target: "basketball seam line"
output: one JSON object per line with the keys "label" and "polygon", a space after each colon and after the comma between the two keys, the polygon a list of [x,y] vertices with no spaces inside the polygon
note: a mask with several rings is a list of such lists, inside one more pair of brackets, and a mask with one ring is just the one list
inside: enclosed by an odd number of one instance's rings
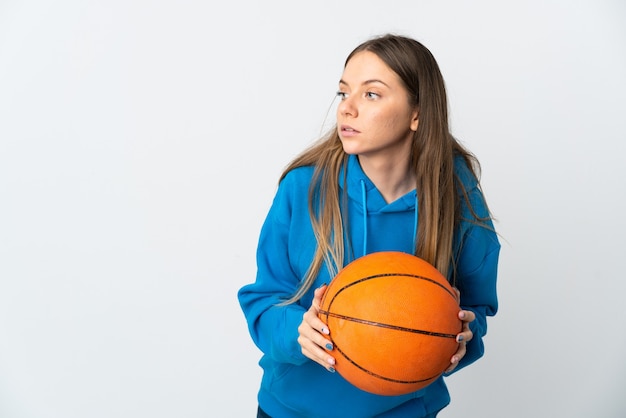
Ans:
{"label": "basketball seam line", "polygon": [[377,278],[395,276],[407,277],[411,277],[424,280],[429,282],[438,286],[451,296],[456,300],[455,295],[448,289],[443,285],[437,281],[425,276],[418,275],[407,273],[381,273],[379,274],[373,275],[365,277],[350,283],[337,290],[330,303],[341,293],[345,290],[360,283],[364,281],[373,279]]}
{"label": "basketball seam line", "polygon": [[319,309],[319,313],[327,316],[325,317],[332,317],[346,320],[367,325],[371,325],[383,328],[409,332],[419,334],[438,337],[449,338],[456,338],[456,334],[443,333],[423,330],[410,328],[367,320],[334,313],[327,311],[328,310]]}
{"label": "basketball seam line", "polygon": [[404,380],[396,379],[384,376],[364,368],[349,357],[338,347],[335,348],[340,352],[342,356],[356,367],[366,373],[372,376],[388,381],[396,383],[407,384],[413,384],[417,383],[424,382],[437,378],[440,374],[435,375],[427,378],[416,380]]}

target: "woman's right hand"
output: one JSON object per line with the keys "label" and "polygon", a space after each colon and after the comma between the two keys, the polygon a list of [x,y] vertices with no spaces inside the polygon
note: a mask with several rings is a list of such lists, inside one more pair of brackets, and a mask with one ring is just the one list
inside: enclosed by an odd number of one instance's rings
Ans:
{"label": "woman's right hand", "polygon": [[336,360],[327,352],[332,351],[333,347],[332,342],[323,335],[329,335],[329,331],[326,325],[318,316],[319,307],[327,286],[324,285],[315,290],[312,304],[308,311],[304,314],[302,322],[298,328],[299,335],[298,342],[301,346],[302,352],[305,356],[318,363],[331,372],[335,372],[334,365]]}

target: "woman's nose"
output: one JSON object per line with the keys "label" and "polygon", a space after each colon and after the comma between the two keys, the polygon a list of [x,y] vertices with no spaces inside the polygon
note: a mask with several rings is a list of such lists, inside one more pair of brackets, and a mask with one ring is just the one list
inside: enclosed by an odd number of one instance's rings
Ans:
{"label": "woman's nose", "polygon": [[350,96],[346,96],[348,97],[343,98],[341,102],[339,104],[338,109],[339,113],[343,116],[351,116],[355,117],[358,113],[357,109],[353,100]]}

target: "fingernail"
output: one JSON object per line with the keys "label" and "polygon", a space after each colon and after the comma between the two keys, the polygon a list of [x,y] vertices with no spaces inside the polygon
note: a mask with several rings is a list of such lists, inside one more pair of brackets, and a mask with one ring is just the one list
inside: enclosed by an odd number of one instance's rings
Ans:
{"label": "fingernail", "polygon": [[464,339],[463,335],[459,335],[457,338],[457,342],[459,342],[459,343],[463,341]]}
{"label": "fingernail", "polygon": [[329,334],[329,330],[325,327],[324,326],[321,330],[322,333],[327,335]]}
{"label": "fingernail", "polygon": [[333,373],[337,372],[336,371],[334,367],[329,367],[328,370],[329,372]]}
{"label": "fingernail", "polygon": [[325,346],[327,350],[331,350],[333,349],[333,345],[331,343],[327,343],[326,346]]}
{"label": "fingernail", "polygon": [[463,311],[461,311],[459,315],[460,319],[464,319],[465,317],[465,312]]}
{"label": "fingernail", "polygon": [[333,357],[329,357],[327,360],[328,363],[332,365],[336,364],[335,363],[335,359]]}

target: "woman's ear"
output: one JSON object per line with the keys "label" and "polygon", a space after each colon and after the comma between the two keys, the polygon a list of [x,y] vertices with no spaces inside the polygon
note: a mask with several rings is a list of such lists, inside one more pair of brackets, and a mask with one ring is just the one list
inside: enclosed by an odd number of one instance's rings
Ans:
{"label": "woman's ear", "polygon": [[412,116],[411,124],[410,125],[410,129],[415,132],[416,132],[419,124],[419,111],[417,110],[415,110]]}

